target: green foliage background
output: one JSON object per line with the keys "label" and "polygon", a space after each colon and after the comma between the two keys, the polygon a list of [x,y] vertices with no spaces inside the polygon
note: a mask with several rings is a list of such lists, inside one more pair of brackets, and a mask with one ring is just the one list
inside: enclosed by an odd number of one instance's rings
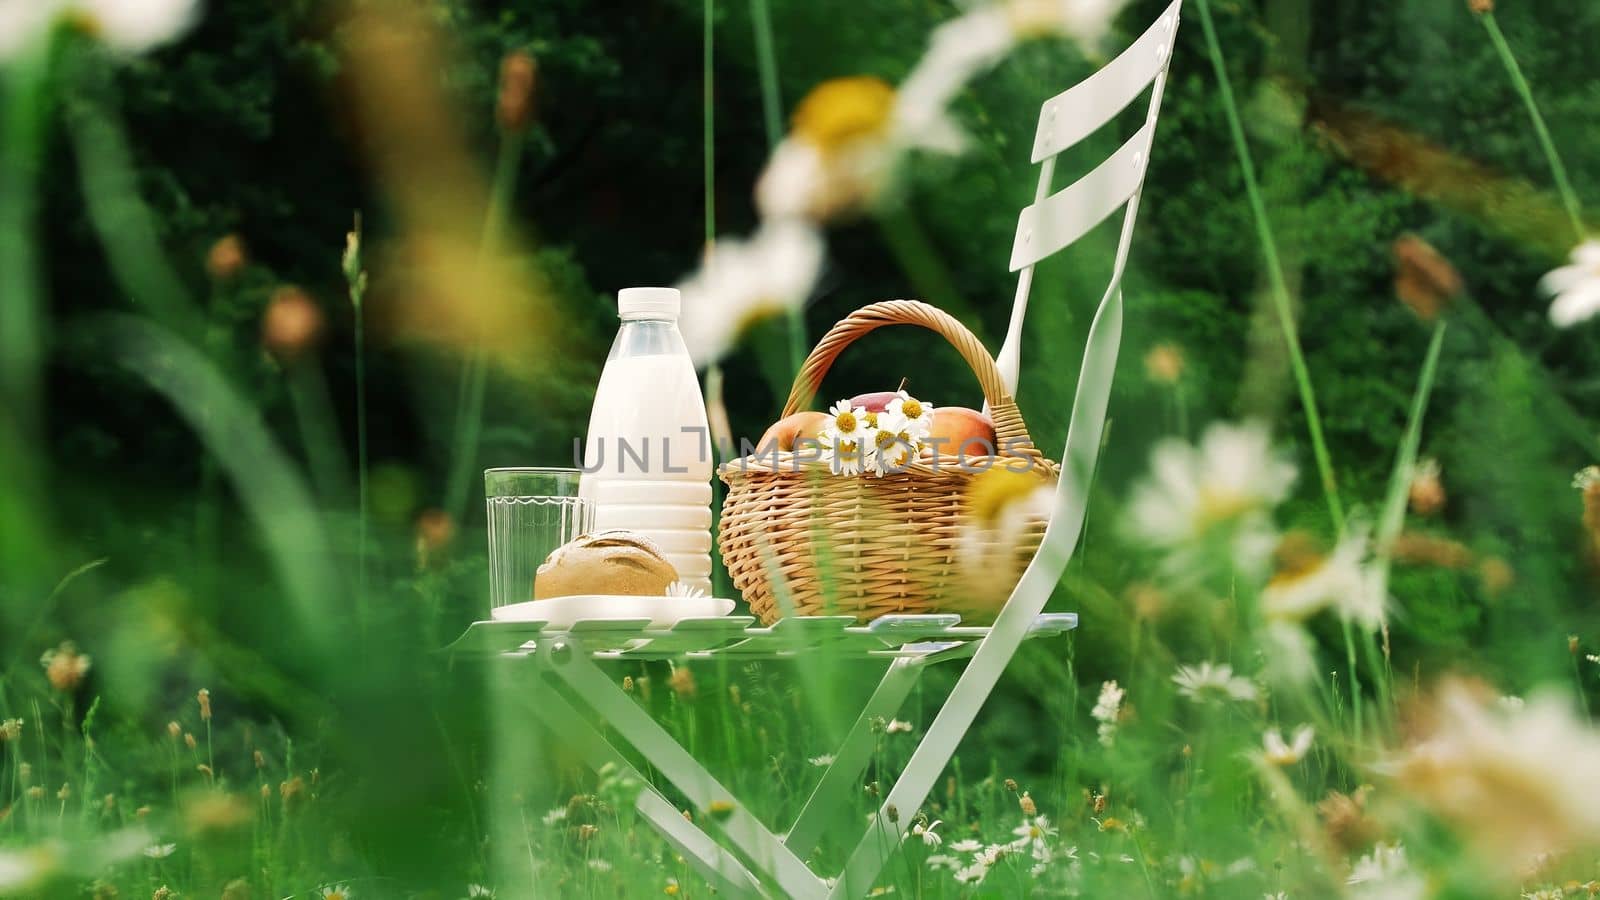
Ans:
{"label": "green foliage background", "polygon": [[[416,884],[453,877],[476,855],[469,803],[484,712],[474,679],[428,659],[482,609],[482,515],[463,520],[447,559],[418,568],[413,549],[415,516],[442,501],[459,358],[373,330],[368,357],[382,652],[340,635],[348,656],[317,651],[289,621],[255,534],[230,501],[214,534],[196,534],[194,505],[206,453],[173,408],[111,360],[94,314],[129,308],[88,221],[82,165],[62,122],[109,99],[127,125],[141,193],[158,213],[159,237],[195,297],[212,296],[220,359],[288,448],[301,446],[282,373],[259,349],[260,314],[272,289],[302,284],[331,321],[318,355],[347,447],[354,447],[352,316],[337,265],[353,209],[363,211],[374,248],[392,227],[351,111],[336,7],[310,0],[218,0],[181,44],[123,65],[107,84],[61,72],[40,185],[48,303],[42,495],[48,499],[50,580],[90,560],[107,560],[46,601],[35,584],[5,583],[0,653],[14,687],[41,649],[69,637],[98,651],[93,684],[104,728],[154,735],[196,683],[301,743],[348,794],[346,832],[367,867]],[[1415,599],[1394,617],[1395,656],[1425,674],[1458,666],[1496,673],[1511,689],[1569,674],[1566,635],[1600,636],[1572,471],[1594,461],[1600,358],[1592,327],[1554,331],[1532,286],[1572,245],[1565,229],[1482,219],[1382,180],[1343,156],[1321,120],[1333,108],[1367,112],[1507,180],[1546,189],[1550,176],[1520,106],[1475,18],[1459,3],[1217,2],[1218,23],[1297,296],[1300,328],[1345,499],[1375,510],[1400,437],[1428,331],[1393,297],[1390,242],[1408,230],[1423,235],[1459,267],[1470,293],[1453,313],[1423,448],[1443,462],[1452,503],[1432,528],[1513,563],[1516,586],[1490,598],[1470,573],[1403,568],[1395,590]],[[437,0],[431,7],[457,40],[443,79],[487,168],[493,156],[496,70],[505,51],[528,47],[540,63],[538,115],[512,207],[563,315],[560,362],[538,383],[492,372],[479,467],[566,462],[615,326],[610,296],[625,285],[672,283],[693,267],[703,247],[699,3]],[[1074,653],[1030,646],[1018,666],[1036,673],[1001,690],[963,757],[969,767],[1044,774],[1087,729],[1075,685],[1117,676],[1143,653],[1121,587],[1150,573],[1151,561],[1115,537],[1114,507],[1158,438],[1218,417],[1266,416],[1303,462],[1295,518],[1322,529],[1304,425],[1265,303],[1261,259],[1198,26],[1180,31],[1126,288],[1130,308],[1107,453],[1084,550],[1054,606],[1085,612]],[[960,159],[917,158],[884,210],[829,231],[829,271],[805,318],[812,341],[840,316],[872,300],[917,296],[950,310],[997,348],[1015,284],[1004,268],[1017,211],[1031,199],[1037,172],[1026,159],[1039,104],[1098,65],[1064,42],[1029,44],[959,101],[975,147]],[[954,8],[945,2],[823,0],[772,4],[785,107],[826,77],[863,73],[899,79]],[[1591,57],[1600,8],[1588,0],[1544,0],[1499,11],[1583,200],[1600,205],[1600,88]],[[1085,329],[1106,277],[1115,236],[1104,226],[1085,246],[1043,267],[1036,283],[1019,398],[1038,442],[1059,453]],[[747,6],[716,4],[716,220],[719,232],[742,233],[755,223],[749,190],[767,152]],[[978,405],[974,382],[929,334],[878,334],[834,368],[826,390],[839,396],[909,382],[933,403]],[[790,372],[781,323],[761,324],[725,366],[734,431],[756,437],[778,412]],[[208,247],[229,232],[244,237],[251,263],[232,290],[212,291],[202,266]],[[1181,421],[1171,392],[1146,377],[1141,358],[1159,342],[1185,349]],[[351,512],[330,502],[327,533],[338,560],[354,559]],[[122,756],[100,776],[107,789],[140,791],[142,763]],[[1058,186],[1117,143],[1108,134],[1063,163]],[[1125,40],[1163,4],[1136,0],[1121,17]],[[343,623],[347,604],[330,597],[330,622]],[[209,540],[215,565],[193,562]]]}

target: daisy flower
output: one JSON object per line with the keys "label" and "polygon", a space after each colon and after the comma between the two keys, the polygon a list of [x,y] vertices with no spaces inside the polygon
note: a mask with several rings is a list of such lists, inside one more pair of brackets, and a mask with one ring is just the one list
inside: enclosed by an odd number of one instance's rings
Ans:
{"label": "daisy flower", "polygon": [[1262,570],[1277,540],[1270,513],[1287,496],[1297,476],[1295,466],[1272,448],[1266,426],[1255,422],[1242,424],[1215,423],[1208,428],[1197,447],[1172,438],[1158,443],[1152,454],[1150,477],[1137,487],[1131,500],[1128,531],[1168,552],[1171,570],[1182,570],[1211,540],[1222,539],[1236,567],[1246,572]]}
{"label": "daisy flower", "polygon": [[0,60],[12,57],[43,39],[57,22],[73,22],[80,29],[116,51],[132,54],[144,52],[174,39],[186,31],[197,17],[198,0],[14,0],[0,4]]}
{"label": "daisy flower", "polygon": [[909,395],[903,388],[886,405],[886,412],[901,423],[900,430],[922,437],[926,436],[932,428],[934,408]]}
{"label": "daisy flower", "polygon": [[495,893],[493,889],[479,884],[469,884],[467,897],[473,900],[480,898],[484,900],[493,900]]}
{"label": "daisy flower", "polygon": [[946,854],[929,854],[923,862],[931,869],[936,869],[944,868],[954,872],[962,868],[962,863],[959,858]]}
{"label": "daisy flower", "polygon": [[1299,762],[1310,749],[1314,736],[1314,728],[1310,725],[1302,725],[1295,732],[1290,742],[1285,741],[1280,730],[1276,728],[1266,731],[1263,736],[1264,759],[1271,764],[1279,766],[1288,766]]}
{"label": "daisy flower", "polygon": [[1245,702],[1257,699],[1258,691],[1254,683],[1244,677],[1235,675],[1230,665],[1226,664],[1215,665],[1208,661],[1195,666],[1180,666],[1172,679],[1177,685],[1180,694],[1196,702],[1206,702],[1222,699],[1235,700]]}
{"label": "daisy flower", "polygon": [[964,884],[973,884],[980,883],[987,875],[989,866],[980,861],[957,870],[953,875],[956,880]]}
{"label": "daisy flower", "polygon": [[931,847],[939,847],[942,843],[942,839],[934,830],[942,824],[942,820],[936,820],[925,826],[920,822],[916,823],[909,832],[909,837],[920,837],[925,845]]}
{"label": "daisy flower", "polygon": [[1550,319],[1557,327],[1566,328],[1585,321],[1600,312],[1600,239],[1591,238],[1581,243],[1571,251],[1570,264],[1555,269],[1546,274],[1539,283],[1540,290],[1553,297],[1549,312]]}
{"label": "daisy flower", "polygon": [[970,838],[957,841],[951,844],[949,849],[958,853],[975,853],[981,850],[983,846],[979,841]]}
{"label": "daisy flower", "polygon": [[901,471],[915,459],[920,449],[920,440],[908,428],[903,418],[893,413],[886,411],[878,414],[867,413],[873,417],[874,424],[868,431],[870,440],[867,464],[868,470],[880,477]]}
{"label": "daisy flower", "polygon": [[142,853],[147,857],[153,859],[162,859],[170,856],[176,851],[176,845],[172,843],[151,845],[143,848]]}
{"label": "daisy flower", "polygon": [[707,596],[703,590],[680,581],[674,581],[666,588],[666,596],[674,598],[695,599]]}
{"label": "daisy flower", "polygon": [[346,884],[324,885],[318,889],[320,900],[352,900],[356,895]]}
{"label": "daisy flower", "polygon": [[682,297],[679,327],[697,367],[706,365],[724,356],[743,332],[753,323],[803,305],[810,295],[823,264],[824,242],[815,228],[806,223],[786,220],[763,224],[750,239],[719,239],[708,251],[700,270],[677,286]]}
{"label": "daisy flower", "polygon": [[550,809],[542,818],[543,823],[547,826],[553,826],[558,824],[566,819],[568,814],[568,809],[564,806]]}
{"label": "daisy flower", "polygon": [[1354,621],[1371,631],[1383,625],[1386,615],[1386,591],[1381,587],[1377,571],[1366,566],[1369,544],[1367,526],[1358,523],[1351,526],[1330,554],[1323,558],[1312,552],[1303,552],[1286,540],[1280,547],[1281,566],[1262,592],[1262,610],[1269,620],[1300,622],[1331,606],[1347,621]]}
{"label": "daisy flower", "polygon": [[913,725],[908,721],[895,719],[889,721],[885,727],[886,734],[905,733],[910,733],[913,729]]}
{"label": "daisy flower", "polygon": [[831,766],[835,760],[834,754],[825,754],[808,758],[809,764],[815,767],[824,767]]}

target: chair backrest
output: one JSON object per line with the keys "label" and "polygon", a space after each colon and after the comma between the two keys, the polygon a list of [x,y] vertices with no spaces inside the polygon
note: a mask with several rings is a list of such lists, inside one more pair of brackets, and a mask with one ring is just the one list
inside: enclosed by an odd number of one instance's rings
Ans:
{"label": "chair backrest", "polygon": [[[1089,487],[1103,433],[1109,392],[1121,338],[1122,308],[1121,287],[1183,0],[1175,0],[1135,42],[1099,71],[1043,104],[1033,146],[1032,161],[1042,165],[1034,202],[1020,212],[1009,268],[1020,274],[1007,336],[996,360],[1009,392],[1015,395],[1020,364],[1022,331],[1036,263],[1069,246],[1121,207],[1123,220],[1112,272],[1086,341],[1051,522],[1043,545],[1009,603],[1033,609],[1026,616],[1036,615],[1062,571],[1081,532]],[[1147,116],[1136,132],[1095,168],[1064,189],[1050,193],[1057,155],[1103,127],[1149,89]]]}

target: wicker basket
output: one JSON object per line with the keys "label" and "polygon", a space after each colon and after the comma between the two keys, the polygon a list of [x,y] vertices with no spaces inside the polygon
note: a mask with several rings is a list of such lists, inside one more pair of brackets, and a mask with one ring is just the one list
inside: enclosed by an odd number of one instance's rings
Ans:
{"label": "wicker basket", "polygon": [[[946,454],[936,463],[928,451],[901,472],[883,476],[834,476],[821,461],[796,462],[793,452],[757,453],[723,464],[718,473],[728,487],[720,524],[719,549],[733,582],[758,618],[768,624],[786,615],[848,614],[867,621],[886,614],[960,612],[970,621],[994,614],[993,601],[977,604],[958,565],[964,539],[970,553],[974,521],[966,487],[982,473]],[[950,342],[977,376],[994,421],[1000,457],[992,467],[1007,464],[1053,486],[1058,468],[1038,452],[993,360],[974,335],[950,315],[922,302],[898,300],[870,304],[837,323],[811,352],[798,375],[783,412],[784,417],[807,407],[835,357],[858,338],[884,325],[914,324],[933,330]],[[1038,516],[1024,525],[1008,558],[1024,564],[1037,549],[1046,523]],[[986,595],[1004,600],[1022,568],[1007,573],[985,569]]]}

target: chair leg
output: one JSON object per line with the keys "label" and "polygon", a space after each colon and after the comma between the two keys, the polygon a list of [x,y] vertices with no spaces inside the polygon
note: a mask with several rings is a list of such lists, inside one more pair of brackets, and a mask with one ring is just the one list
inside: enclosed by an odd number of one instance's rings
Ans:
{"label": "chair leg", "polygon": [[894,660],[840,747],[784,839],[791,852],[803,858],[814,849],[831,815],[856,784],[869,761],[874,743],[874,719],[893,718],[919,679],[923,668],[919,660],[903,657]]}
{"label": "chair leg", "polygon": [[576,747],[596,771],[609,762],[635,780],[641,789],[636,802],[636,810],[719,891],[737,897],[769,897],[758,881],[736,858],[721,847],[709,836],[684,818],[677,808],[654,788],[604,736],[550,686],[544,684],[527,705],[531,712],[555,734]]}
{"label": "chair leg", "polygon": [[822,898],[827,891],[822,881],[808,866],[741,804],[671,736],[601,671],[575,642],[542,642],[537,650],[542,661],[574,690],[578,696],[687,797],[702,817],[717,822],[719,829],[764,873],[771,876],[787,896],[799,898]]}
{"label": "chair leg", "polygon": [[[909,824],[910,814],[921,806],[1042,609],[1075,550],[1087,512],[1088,489],[1096,464],[1122,326],[1122,299],[1119,285],[1113,283],[1090,329],[1068,436],[1063,470],[1065,507],[1058,507],[1041,548],[955,686],[849,860],[829,896],[836,899],[866,894]],[[887,813],[891,806],[900,812],[896,817]]]}

